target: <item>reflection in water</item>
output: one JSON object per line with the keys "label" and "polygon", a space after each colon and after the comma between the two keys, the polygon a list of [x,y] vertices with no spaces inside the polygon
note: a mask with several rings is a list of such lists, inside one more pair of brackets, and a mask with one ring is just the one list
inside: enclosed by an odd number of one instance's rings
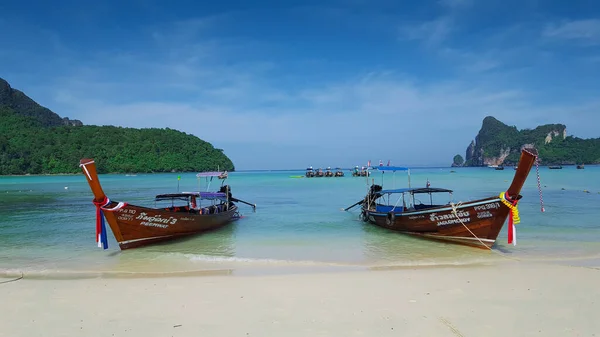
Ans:
{"label": "reflection in water", "polygon": [[[215,262],[235,257],[235,234],[238,222],[233,222],[221,228],[211,231],[138,248],[121,251],[116,255],[109,268],[115,270],[136,272],[159,271],[163,272],[186,271],[198,269],[205,269]],[[201,263],[190,263],[190,261],[198,261]]]}
{"label": "reflection in water", "polygon": [[362,223],[364,243],[363,249],[365,258],[370,265],[379,267],[386,266],[419,266],[442,265],[458,265],[480,263],[493,261],[500,257],[488,250],[484,250],[448,243],[436,241],[397,232],[376,226],[369,223]]}

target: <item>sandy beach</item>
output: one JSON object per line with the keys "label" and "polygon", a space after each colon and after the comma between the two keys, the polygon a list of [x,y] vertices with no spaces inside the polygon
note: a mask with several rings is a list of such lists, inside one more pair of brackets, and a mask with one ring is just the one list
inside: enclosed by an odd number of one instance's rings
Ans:
{"label": "sandy beach", "polygon": [[323,336],[600,336],[600,322],[597,317],[600,307],[600,270],[594,267],[578,267],[544,263],[511,261],[506,263],[484,266],[409,268],[385,270],[330,272],[270,275],[219,275],[182,277],[63,279],[26,279],[0,284],[2,325],[0,336]]}

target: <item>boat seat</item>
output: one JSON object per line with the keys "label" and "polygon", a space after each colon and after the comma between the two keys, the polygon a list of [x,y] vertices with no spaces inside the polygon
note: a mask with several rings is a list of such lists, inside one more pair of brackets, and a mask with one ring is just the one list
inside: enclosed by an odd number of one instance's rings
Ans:
{"label": "boat seat", "polygon": [[394,207],[393,205],[383,205],[377,204],[376,207],[376,212],[381,213],[388,213],[392,211],[392,209],[394,213],[401,213],[404,211],[403,206],[398,206]]}
{"label": "boat seat", "polygon": [[433,205],[421,204],[417,204],[415,205],[414,206],[415,210],[420,210],[432,208],[439,207],[443,205]]}

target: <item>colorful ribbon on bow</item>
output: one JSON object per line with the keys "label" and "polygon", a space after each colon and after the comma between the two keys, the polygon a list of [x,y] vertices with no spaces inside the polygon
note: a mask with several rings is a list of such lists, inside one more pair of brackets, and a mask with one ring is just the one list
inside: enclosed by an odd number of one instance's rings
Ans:
{"label": "colorful ribbon on bow", "polygon": [[126,206],[127,204],[123,202],[119,202],[115,207],[111,208],[106,208],[111,202],[109,198],[105,196],[103,200],[100,202],[93,200],[93,202],[96,207],[96,241],[99,248],[107,249],[108,245],[107,232],[105,222],[105,217],[103,211],[107,211],[112,212],[116,211]]}
{"label": "colorful ribbon on bow", "polygon": [[510,200],[510,198],[506,192],[502,192],[499,196],[502,203],[508,207],[510,211],[510,215],[508,225],[508,243],[516,246],[516,224],[520,223],[519,212],[517,206],[518,200]]}

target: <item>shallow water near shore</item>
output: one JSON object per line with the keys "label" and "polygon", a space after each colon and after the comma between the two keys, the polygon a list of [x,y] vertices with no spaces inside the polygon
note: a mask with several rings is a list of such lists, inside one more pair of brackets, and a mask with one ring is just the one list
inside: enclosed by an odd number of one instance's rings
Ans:
{"label": "shallow water near shore", "polygon": [[[39,277],[111,277],[145,275],[184,275],[192,273],[267,273],[278,270],[310,271],[468,265],[495,263],[508,259],[575,262],[597,260],[600,256],[600,167],[588,166],[582,171],[566,165],[561,171],[540,167],[541,180],[545,213],[541,212],[535,167],[531,172],[521,194],[523,198],[519,204],[521,222],[517,227],[517,246],[507,244],[506,225],[492,251],[432,241],[399,234],[358,221],[358,207],[348,213],[341,210],[362,198],[366,192],[366,179],[350,176],[331,178],[293,178],[304,171],[231,172],[227,181],[235,197],[257,204],[257,212],[240,203],[243,218],[219,230],[183,239],[121,252],[110,232],[108,251],[97,248],[95,240],[95,212],[89,187],[82,175],[0,177],[0,277],[22,273]],[[453,202],[465,201],[496,195],[507,188],[514,174],[513,170],[496,171],[488,168],[416,168],[411,171],[411,186],[425,186],[428,178],[432,186],[453,189]],[[153,195],[177,191],[177,173],[169,174],[100,175],[104,190],[111,199],[147,206],[154,206]],[[198,182],[194,173],[181,174],[180,191],[198,190]],[[406,174],[396,173],[395,186],[389,174],[385,176],[384,187],[406,187]],[[448,202],[448,194],[441,194],[433,201]],[[381,184],[381,175],[375,172],[371,178]],[[220,181],[212,181],[211,190],[217,189]],[[207,189],[204,179],[200,188]]]}

